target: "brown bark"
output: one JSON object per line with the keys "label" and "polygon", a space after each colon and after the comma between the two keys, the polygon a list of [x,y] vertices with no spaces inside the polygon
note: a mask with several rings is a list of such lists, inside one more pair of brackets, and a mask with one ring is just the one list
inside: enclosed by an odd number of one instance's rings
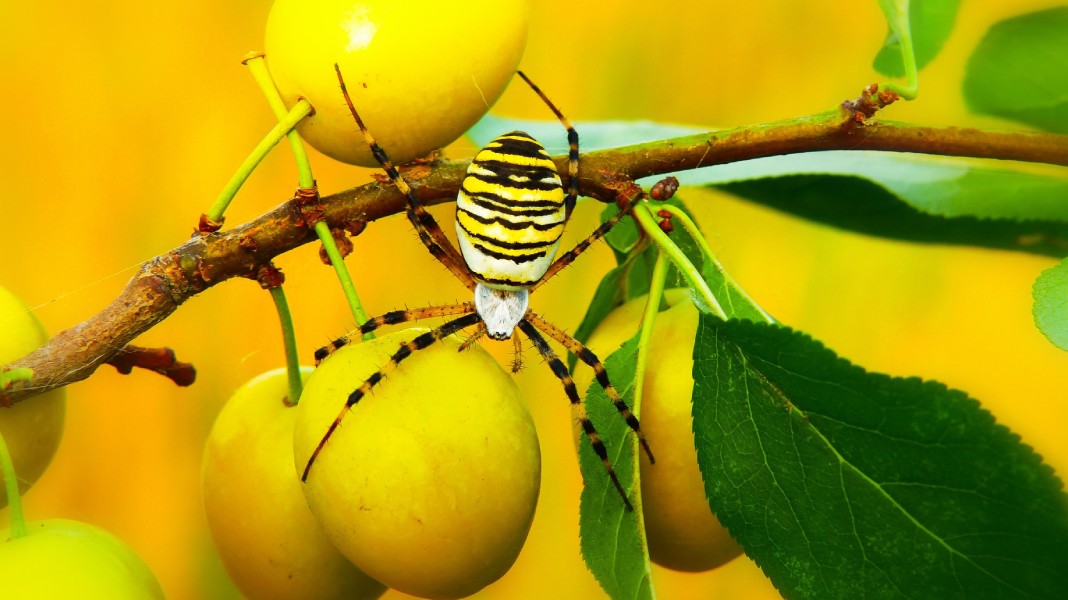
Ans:
{"label": "brown bark", "polygon": [[[139,335],[163,320],[188,298],[232,277],[253,277],[276,256],[316,239],[309,223],[322,217],[332,229],[344,229],[404,211],[404,197],[390,184],[376,181],[323,198],[314,205],[295,197],[252,221],[213,233],[201,233],[167,253],[144,263],[119,296],[99,313],[53,337],[45,346],[0,369],[32,368],[33,381],[16,381],[0,392],[0,404],[13,403],[30,396],[86,378]],[[823,150],[880,150],[1040,162],[1068,166],[1068,136],[1053,134],[985,131],[950,127],[942,128],[873,121],[851,101],[838,110],[789,121],[700,134],[583,154],[580,177],[581,194],[609,201],[620,184],[643,177],[767,156]],[[454,199],[468,162],[436,162],[411,185],[426,205]],[[557,157],[558,169],[566,174],[566,157]]]}

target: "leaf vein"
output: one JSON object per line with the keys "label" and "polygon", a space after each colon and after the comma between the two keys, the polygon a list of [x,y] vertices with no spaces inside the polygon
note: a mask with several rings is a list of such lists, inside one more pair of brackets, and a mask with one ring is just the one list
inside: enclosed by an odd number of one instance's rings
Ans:
{"label": "leaf vein", "polygon": [[[842,465],[848,468],[867,482],[890,502],[893,507],[906,517],[921,531],[950,552],[954,575],[963,594],[963,588],[956,569],[954,557],[958,557],[995,581],[1016,592],[1026,596],[1025,592],[987,570],[951,545],[943,538],[928,528],[904,507],[877,482],[843,456],[819,428],[809,422],[812,431],[825,445]],[[796,414],[799,418],[804,419],[804,412],[797,408],[782,391],[770,381],[762,371],[754,369],[752,371],[768,384],[768,389],[780,398],[789,411]],[[743,363],[749,366],[740,347],[735,346],[743,357]],[[751,400],[747,394],[747,403],[751,404]],[[763,449],[765,456],[765,464],[767,464],[766,453]],[[806,536],[806,543],[811,544]]]}

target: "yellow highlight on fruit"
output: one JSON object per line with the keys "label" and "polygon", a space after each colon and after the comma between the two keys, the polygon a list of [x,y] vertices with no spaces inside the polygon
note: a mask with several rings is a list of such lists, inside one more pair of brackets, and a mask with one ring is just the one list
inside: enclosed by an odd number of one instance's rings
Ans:
{"label": "yellow highlight on fruit", "polygon": [[[531,415],[513,379],[478,344],[458,353],[460,341],[453,337],[413,353],[348,412],[315,461],[303,489],[313,514],[338,549],[363,571],[392,588],[420,597],[455,598],[471,595],[501,577],[514,562],[527,536],[536,505],[540,482],[540,450]],[[332,354],[309,378],[299,405],[294,437],[296,463],[299,471],[343,407],[349,394],[390,359],[402,344],[427,330],[409,329],[346,347]]]}

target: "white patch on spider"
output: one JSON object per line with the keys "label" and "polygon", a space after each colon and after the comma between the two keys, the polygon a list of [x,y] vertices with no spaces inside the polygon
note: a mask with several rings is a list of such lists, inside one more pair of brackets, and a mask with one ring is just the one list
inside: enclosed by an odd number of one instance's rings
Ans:
{"label": "white patch on spider", "polygon": [[527,289],[512,290],[494,289],[479,281],[475,289],[475,302],[476,310],[486,324],[487,334],[492,338],[498,340],[509,339],[513,333],[516,326],[526,313],[529,302],[529,293]]}

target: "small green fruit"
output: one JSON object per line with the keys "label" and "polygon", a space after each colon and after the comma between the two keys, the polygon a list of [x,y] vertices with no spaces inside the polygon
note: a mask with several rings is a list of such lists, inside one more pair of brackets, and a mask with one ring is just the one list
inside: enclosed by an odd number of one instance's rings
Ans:
{"label": "small green fruit", "polygon": [[28,535],[12,540],[10,529],[0,532],[0,597],[15,599],[53,600],[82,598],[96,600],[162,600],[164,595],[156,579],[141,558],[127,545],[109,532],[89,524],[63,519],[52,519],[27,523]]}
{"label": "small green fruit", "polygon": [[[66,393],[64,387],[25,400],[10,407],[0,407],[0,432],[7,442],[19,480],[20,491],[24,494],[42,474],[50,463],[56,452],[63,434],[66,405]],[[0,366],[22,357],[45,343],[48,337],[43,328],[28,307],[6,289],[0,287],[0,354]],[[8,499],[5,490],[0,485],[0,508],[7,505]]]}

